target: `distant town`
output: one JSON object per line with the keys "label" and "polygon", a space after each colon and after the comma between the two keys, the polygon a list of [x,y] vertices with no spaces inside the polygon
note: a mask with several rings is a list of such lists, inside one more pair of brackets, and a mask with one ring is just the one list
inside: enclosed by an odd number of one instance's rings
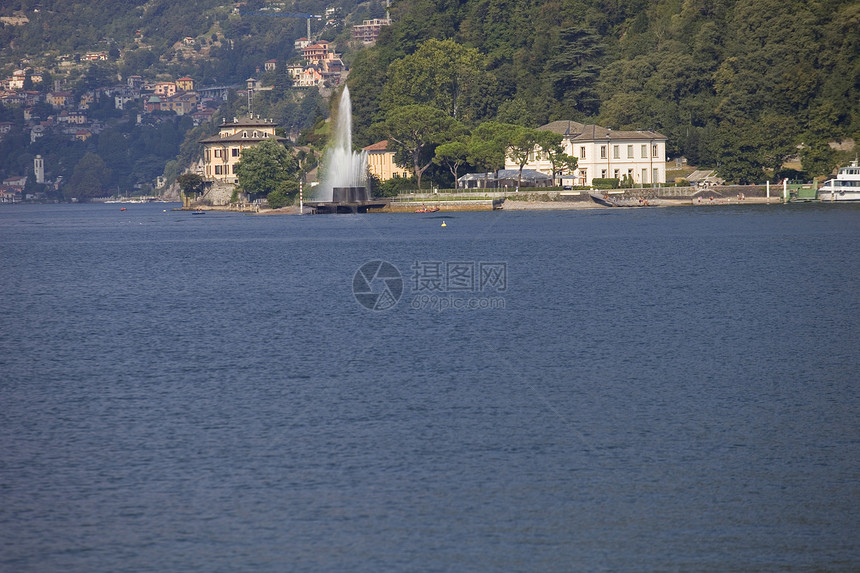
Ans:
{"label": "distant town", "polygon": [[[232,90],[240,97],[250,101],[256,93],[274,90],[259,77],[263,75],[284,74],[289,80],[288,87],[325,90],[337,87],[348,75],[347,67],[331,42],[306,36],[294,41],[297,63],[283,63],[271,58],[255,68],[258,75],[247,78],[243,85],[228,85],[200,86],[192,77],[184,76],[171,79],[152,80],[139,75],[129,75],[120,83],[90,89],[79,95],[67,86],[65,78],[52,80],[50,86],[45,85],[47,73],[38,68],[25,65],[0,81],[0,104],[8,108],[23,108],[24,133],[31,144],[48,134],[58,135],[70,141],[86,142],[106,129],[109,123],[90,114],[91,107],[109,105],[118,110],[138,110],[134,119],[136,126],[155,126],[165,121],[175,121],[176,116],[188,116],[196,127],[211,121]],[[23,173],[4,178],[0,183],[0,202],[15,202],[44,199],[44,191],[25,192],[28,174]],[[382,28],[392,23],[388,18],[365,20],[352,28],[352,38],[357,45],[369,46],[374,44]],[[56,63],[60,69],[87,63],[106,62],[119,56],[108,51],[94,51],[76,55],[61,55]],[[36,184],[46,184],[56,190],[63,183],[62,177],[46,181],[45,159],[40,155],[33,160],[33,171]],[[198,40],[187,36],[175,48],[192,54]],[[11,121],[0,121],[0,141],[13,130],[15,123]],[[25,16],[4,19],[3,24],[22,25],[28,23]],[[329,8],[324,17],[330,22],[337,16],[337,9]],[[150,184],[159,188],[164,182],[160,177]],[[324,16],[300,15],[316,19]],[[240,8],[238,4],[233,12],[238,15]],[[274,11],[273,16],[283,15]]]}

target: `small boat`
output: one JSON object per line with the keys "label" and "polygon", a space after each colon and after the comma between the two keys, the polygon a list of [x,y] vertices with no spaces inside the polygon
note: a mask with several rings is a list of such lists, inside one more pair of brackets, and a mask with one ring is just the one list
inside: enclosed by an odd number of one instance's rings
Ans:
{"label": "small boat", "polygon": [[842,167],[838,170],[836,178],[828,179],[818,191],[818,197],[820,201],[860,201],[860,165],[856,159],[848,166]]}
{"label": "small boat", "polygon": [[196,215],[203,215],[207,212],[206,211],[198,209],[198,210],[193,211],[193,214]]}
{"label": "small boat", "polygon": [[422,207],[418,209],[415,210],[415,213],[432,213],[437,212],[441,209],[437,206],[435,207]]}

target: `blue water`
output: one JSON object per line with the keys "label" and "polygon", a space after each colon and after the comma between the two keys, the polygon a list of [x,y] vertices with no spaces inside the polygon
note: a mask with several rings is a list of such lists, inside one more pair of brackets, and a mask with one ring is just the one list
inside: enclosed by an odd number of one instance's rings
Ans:
{"label": "blue water", "polygon": [[[17,206],[0,208],[0,571],[855,571],[860,569],[860,399],[857,394],[860,316],[860,208],[838,205],[464,213],[448,215],[271,216],[163,211],[164,205],[131,206],[122,212],[114,205]],[[402,274],[402,297],[388,310],[367,310],[352,294],[356,270],[373,260],[388,261]],[[501,280],[464,292],[446,269],[482,267],[505,269]],[[377,294],[393,283],[377,278],[370,285]],[[433,269],[443,269],[451,283],[434,282]],[[477,309],[449,308],[459,301]]]}

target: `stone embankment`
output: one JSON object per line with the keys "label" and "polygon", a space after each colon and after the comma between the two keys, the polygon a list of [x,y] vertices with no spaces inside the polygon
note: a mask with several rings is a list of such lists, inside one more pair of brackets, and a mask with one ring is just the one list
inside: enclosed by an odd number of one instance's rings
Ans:
{"label": "stone embankment", "polygon": [[504,206],[506,210],[558,209],[581,209],[623,207],[690,206],[778,203],[782,201],[780,188],[770,188],[769,196],[767,186],[714,186],[705,188],[693,187],[672,187],[582,191],[525,191],[509,196]]}
{"label": "stone embankment", "polygon": [[[705,188],[695,187],[675,187],[598,190],[555,191],[525,190],[517,192],[499,192],[492,190],[474,193],[438,193],[408,194],[395,198],[384,208],[367,210],[378,213],[414,213],[419,210],[438,208],[438,212],[512,210],[593,209],[625,207],[712,206],[777,203],[782,203],[782,188],[761,186],[714,186]],[[249,204],[230,204],[224,195],[224,190],[219,190],[217,205],[186,206],[184,210],[209,210],[249,212],[264,214],[299,214],[298,205],[275,210]]]}

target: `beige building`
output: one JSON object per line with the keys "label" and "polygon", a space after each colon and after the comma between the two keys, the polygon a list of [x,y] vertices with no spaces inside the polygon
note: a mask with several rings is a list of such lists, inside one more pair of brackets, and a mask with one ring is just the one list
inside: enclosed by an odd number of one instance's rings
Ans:
{"label": "beige building", "polygon": [[159,82],[155,84],[154,89],[155,94],[159,96],[171,97],[175,95],[177,90],[176,82]]}
{"label": "beige building", "polygon": [[364,20],[362,24],[353,26],[352,31],[352,39],[361,42],[366,45],[371,45],[375,43],[379,36],[382,27],[391,25],[390,19],[378,19]]}
{"label": "beige building", "polygon": [[247,118],[240,120],[234,118],[233,122],[224,122],[220,125],[218,134],[200,141],[204,148],[203,157],[203,177],[210,181],[218,181],[236,184],[238,180],[235,171],[235,165],[239,162],[242,150],[255,146],[263,141],[274,138],[278,142],[287,142],[286,138],[277,136],[275,132],[275,124],[270,120]]}
{"label": "beige building", "polygon": [[395,152],[388,150],[388,141],[384,140],[363,148],[363,150],[367,155],[367,159],[368,171],[382,181],[400,177],[407,178],[413,174],[408,170],[397,166],[394,160]]}
{"label": "beige building", "polygon": [[[595,178],[629,178],[635,185],[647,185],[666,182],[666,137],[660,133],[645,130],[633,131],[617,131],[595,125],[587,125],[572,121],[556,121],[538,128],[563,135],[562,145],[566,154],[578,159],[577,167],[574,173],[564,173],[562,179],[578,186],[590,186]],[[523,168],[533,169],[552,176],[552,165],[537,147]],[[506,169],[519,169],[517,165],[511,158],[506,158]]]}

